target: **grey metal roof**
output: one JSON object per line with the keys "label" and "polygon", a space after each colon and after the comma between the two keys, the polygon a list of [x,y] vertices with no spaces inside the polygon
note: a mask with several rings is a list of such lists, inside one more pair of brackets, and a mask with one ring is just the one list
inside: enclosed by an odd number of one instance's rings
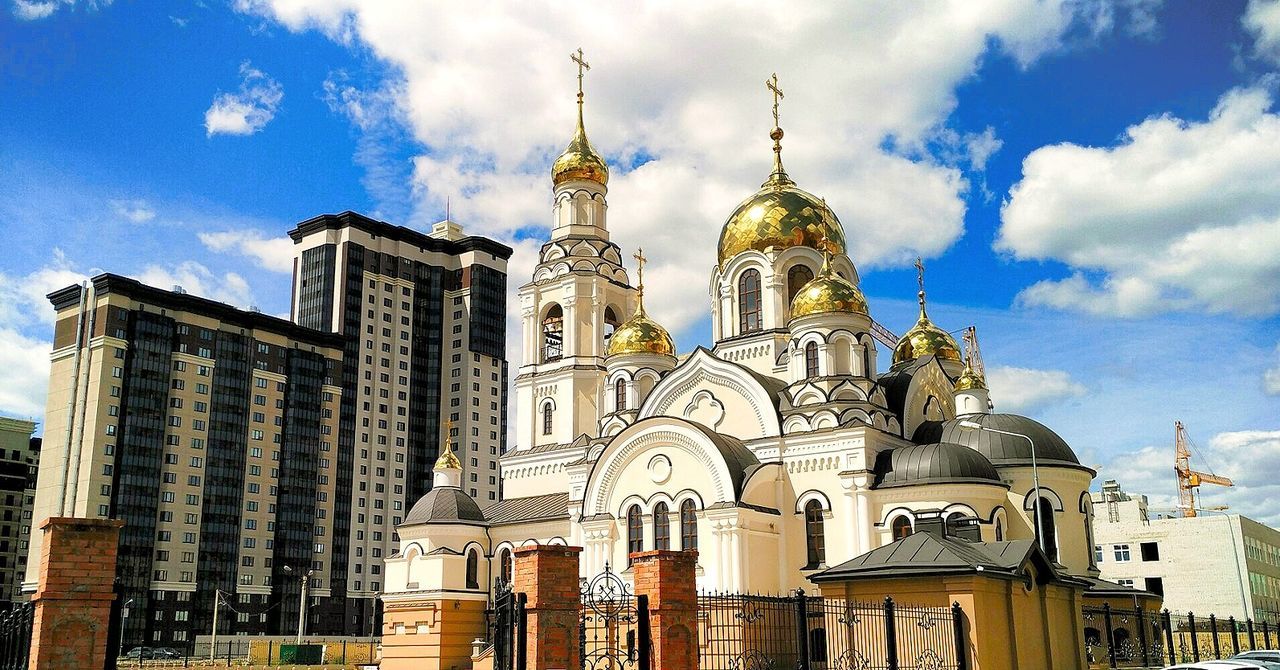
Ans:
{"label": "grey metal roof", "polygon": [[477,503],[461,489],[456,487],[438,487],[430,490],[414,504],[404,521],[405,525],[429,523],[461,523],[473,525],[485,525],[486,520]]}
{"label": "grey metal roof", "polygon": [[874,470],[876,477],[873,488],[889,488],[944,483],[1003,484],[998,472],[989,460],[975,450],[955,444],[943,442],[919,445],[910,445],[882,451],[877,454]]}
{"label": "grey metal roof", "polygon": [[1041,581],[1072,579],[1060,575],[1031,539],[997,542],[975,542],[949,537],[942,537],[926,532],[917,532],[908,537],[878,548],[817,574],[810,576],[810,580],[816,583],[871,577],[909,577],[923,575],[969,574],[979,572],[992,577],[1010,579],[1023,579],[1021,566],[1029,560],[1038,564]]}
{"label": "grey metal roof", "polygon": [[505,499],[488,506],[483,512],[492,525],[540,520],[567,518],[569,495],[567,492]]}
{"label": "grey metal roof", "polygon": [[971,448],[985,456],[994,466],[1030,465],[1032,455],[1032,446],[1027,440],[1020,437],[981,430],[964,428],[959,425],[960,421],[973,421],[985,427],[1027,435],[1034,442],[1036,459],[1039,465],[1083,467],[1076,455],[1063,439],[1046,426],[1030,418],[1012,414],[970,414],[942,422],[924,422],[916,430],[912,440],[919,444],[937,442],[951,442]]}
{"label": "grey metal roof", "polygon": [[883,388],[888,408],[899,417],[903,416],[906,399],[911,382],[915,374],[922,368],[931,364],[937,364],[935,357],[931,355],[917,358],[894,366],[887,372],[877,377],[876,383]]}
{"label": "grey metal roof", "polygon": [[1082,580],[1089,584],[1083,596],[1097,598],[1110,597],[1141,598],[1145,599],[1152,598],[1160,598],[1161,596],[1151,592],[1088,576],[1077,576]]}

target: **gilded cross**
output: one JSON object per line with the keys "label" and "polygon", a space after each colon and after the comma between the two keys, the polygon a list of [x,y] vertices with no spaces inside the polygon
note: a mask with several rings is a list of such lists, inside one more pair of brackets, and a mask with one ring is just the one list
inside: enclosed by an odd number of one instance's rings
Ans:
{"label": "gilded cross", "polygon": [[784,98],[783,92],[778,85],[778,79],[776,73],[773,73],[770,79],[765,81],[767,88],[772,92],[773,98],[773,102],[772,111],[775,123],[775,127],[780,127],[779,118],[779,101]]}
{"label": "gilded cross", "polygon": [[447,418],[444,425],[444,439],[446,450],[453,451],[452,442],[452,424],[451,419]]}
{"label": "gilded cross", "polygon": [[648,259],[643,254],[642,248],[638,248],[637,252],[632,257],[637,261],[638,283],[639,288],[643,286],[643,268]]}
{"label": "gilded cross", "polygon": [[590,69],[590,65],[584,58],[584,51],[579,47],[576,52],[570,54],[571,61],[575,62],[578,67],[578,82],[579,84],[578,97],[580,101],[583,96],[583,86],[584,72]]}
{"label": "gilded cross", "polygon": [[917,257],[914,266],[917,270],[919,290],[922,294],[924,291],[924,266],[920,257]]}

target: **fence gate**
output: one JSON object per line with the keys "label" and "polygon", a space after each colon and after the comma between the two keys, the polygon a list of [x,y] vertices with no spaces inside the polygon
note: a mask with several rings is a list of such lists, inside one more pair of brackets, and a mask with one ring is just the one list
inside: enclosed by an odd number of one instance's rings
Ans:
{"label": "fence gate", "polygon": [[636,596],[629,585],[606,564],[603,571],[592,578],[582,580],[580,586],[581,603],[579,621],[581,670],[651,670],[651,647],[647,595]]}
{"label": "fence gate", "polygon": [[34,612],[34,604],[29,602],[15,605],[12,609],[0,615],[0,670],[27,670],[30,651]]}
{"label": "fence gate", "polygon": [[525,612],[526,594],[513,592],[511,585],[500,579],[495,586],[494,604],[490,614],[490,636],[494,649],[494,670],[513,670],[524,667],[526,662],[526,619]]}

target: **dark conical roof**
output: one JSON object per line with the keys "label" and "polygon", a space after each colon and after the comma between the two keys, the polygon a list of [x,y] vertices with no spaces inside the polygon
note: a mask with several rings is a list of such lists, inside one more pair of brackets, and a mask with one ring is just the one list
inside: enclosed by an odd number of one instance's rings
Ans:
{"label": "dark conical roof", "polygon": [[407,525],[429,523],[459,523],[475,525],[486,525],[486,519],[476,502],[460,488],[450,486],[434,488],[428,492],[414,504],[403,523]]}
{"label": "dark conical roof", "polygon": [[1035,420],[1015,414],[969,414],[948,421],[923,423],[916,430],[912,440],[917,443],[949,442],[965,446],[982,454],[996,467],[1030,465],[1032,457],[1032,444],[1022,437],[960,426],[960,421],[971,421],[984,427],[1026,435],[1034,442],[1035,456],[1039,465],[1048,466],[1062,465],[1080,467],[1080,461],[1068,444],[1052,430]]}
{"label": "dark conical roof", "polygon": [[963,446],[944,442],[900,447],[878,452],[875,465],[876,478],[874,488],[887,488],[942,483],[962,483],[1001,484],[1001,478],[992,463],[980,453]]}

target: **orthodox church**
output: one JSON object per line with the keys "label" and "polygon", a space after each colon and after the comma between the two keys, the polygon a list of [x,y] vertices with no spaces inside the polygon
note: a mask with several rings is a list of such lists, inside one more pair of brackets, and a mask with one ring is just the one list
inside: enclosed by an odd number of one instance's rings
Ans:
{"label": "orthodox church", "polygon": [[966,524],[988,542],[1043,537],[1045,553],[1069,574],[1096,577],[1088,492],[1094,474],[1056,433],[1031,418],[994,412],[980,367],[944,327],[929,318],[921,279],[918,318],[883,362],[879,357],[857,269],[846,254],[847,233],[824,199],[801,188],[784,169],[775,77],[772,167],[760,188],[746,197],[724,220],[708,285],[714,345],[680,352],[668,331],[645,311],[642,253],[635,284],[623,264],[624,250],[611,241],[607,217],[608,164],[586,138],[580,64],[577,127],[552,169],[553,224],[533,275],[518,291],[522,325],[513,448],[502,457],[502,499],[483,507],[461,489],[461,466],[447,439],[429,492],[414,505],[399,529],[401,551],[386,562],[387,581],[410,591],[427,585],[482,599],[511,569],[513,548],[533,543],[580,546],[582,577],[611,566],[626,578],[629,553],[657,549],[696,550],[699,589],[775,593],[810,585],[806,577],[910,535],[922,519]]}

